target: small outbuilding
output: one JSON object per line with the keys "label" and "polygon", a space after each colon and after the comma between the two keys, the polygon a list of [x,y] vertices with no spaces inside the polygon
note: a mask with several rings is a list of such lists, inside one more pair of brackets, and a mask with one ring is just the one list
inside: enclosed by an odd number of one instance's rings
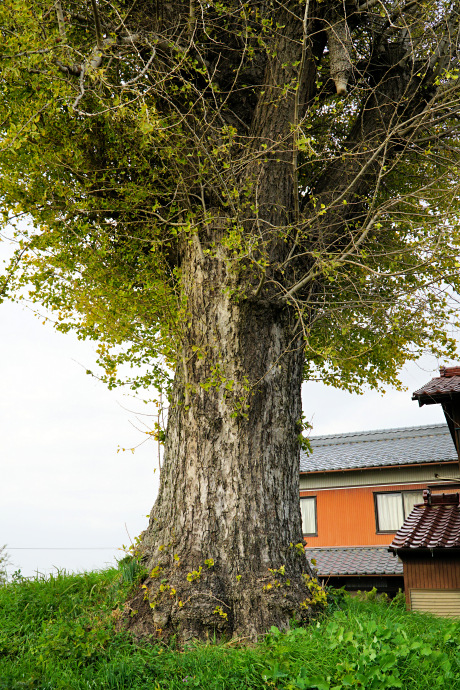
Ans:
{"label": "small outbuilding", "polygon": [[455,493],[435,495],[429,489],[424,492],[424,502],[415,506],[412,511],[396,534],[389,548],[402,561],[407,609],[424,612],[447,617],[460,617],[460,515],[459,494]]}
{"label": "small outbuilding", "polygon": [[[436,475],[439,483],[428,487],[423,493],[423,503],[416,504],[391,542],[389,549],[403,561],[404,584],[407,606],[410,610],[429,612],[436,615],[460,618],[460,516],[459,493],[440,493],[444,488],[456,489],[460,488],[459,482],[450,483],[448,478]],[[444,412],[451,436],[456,448],[458,458],[460,458],[460,366],[440,369],[440,376],[433,379],[413,394],[413,399],[418,401],[420,406],[427,404],[441,404]]]}

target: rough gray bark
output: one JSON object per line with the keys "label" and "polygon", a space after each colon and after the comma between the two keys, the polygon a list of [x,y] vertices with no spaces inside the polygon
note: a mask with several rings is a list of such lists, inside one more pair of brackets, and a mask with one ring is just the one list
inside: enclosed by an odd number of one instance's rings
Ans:
{"label": "rough gray bark", "polygon": [[[201,345],[198,354],[189,347],[184,354],[186,373],[180,371],[176,381],[169,422],[160,490],[142,545],[151,577],[145,582],[150,611],[144,616],[137,602],[131,606],[141,612],[129,620],[137,631],[177,631],[182,639],[200,636],[214,628],[221,634],[253,637],[273,624],[284,628],[292,617],[307,618],[309,591],[301,574],[310,572],[301,546],[302,540],[298,484],[300,397],[303,359],[301,341],[294,335],[297,324],[287,308],[276,308],[271,304],[230,298],[221,287],[230,281],[224,261],[200,257],[195,245],[187,251],[186,266],[189,310],[192,317],[187,333],[187,343]],[[192,570],[201,574],[188,582],[187,578]],[[271,573],[276,570],[285,565],[284,573]],[[210,558],[214,564],[210,567],[204,562]]]}

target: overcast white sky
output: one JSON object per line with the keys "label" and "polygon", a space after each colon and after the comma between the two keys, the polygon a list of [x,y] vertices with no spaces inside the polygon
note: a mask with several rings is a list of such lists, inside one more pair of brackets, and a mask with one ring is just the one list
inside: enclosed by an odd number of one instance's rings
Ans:
{"label": "overcast white sky", "polygon": [[[154,412],[119,391],[110,392],[84,371],[94,365],[94,345],[80,341],[72,334],[63,335],[42,324],[33,313],[14,304],[4,303],[0,308],[0,545],[6,544],[13,563],[10,572],[20,568],[23,574],[48,573],[55,568],[74,570],[101,568],[123,554],[118,548],[129,543],[126,528],[132,538],[143,530],[157,491],[157,450],[154,442],[146,442],[133,453],[116,450],[138,444],[144,438],[131,424],[139,425],[135,413]],[[445,422],[439,405],[418,408],[410,394],[437,373],[439,362],[426,357],[421,368],[418,364],[408,366],[402,376],[408,392],[388,391],[385,396],[369,391],[360,396],[334,390],[317,383],[306,384],[304,390],[304,413],[313,422],[315,435],[361,430],[390,428]]]}

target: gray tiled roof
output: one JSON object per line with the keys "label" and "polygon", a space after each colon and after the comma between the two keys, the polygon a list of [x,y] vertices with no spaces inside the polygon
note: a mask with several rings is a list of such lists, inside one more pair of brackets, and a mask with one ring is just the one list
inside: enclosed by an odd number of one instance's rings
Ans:
{"label": "gray tiled roof", "polygon": [[457,454],[447,424],[432,425],[384,430],[380,430],[312,437],[311,442],[313,453],[309,455],[302,451],[300,459],[300,472],[312,472],[376,467],[457,461]]}
{"label": "gray tiled roof", "polygon": [[403,575],[403,564],[388,551],[388,547],[384,547],[353,547],[331,548],[309,548],[305,550],[308,560],[314,558],[316,562],[315,568],[319,577],[324,577],[348,575],[360,576],[369,575]]}

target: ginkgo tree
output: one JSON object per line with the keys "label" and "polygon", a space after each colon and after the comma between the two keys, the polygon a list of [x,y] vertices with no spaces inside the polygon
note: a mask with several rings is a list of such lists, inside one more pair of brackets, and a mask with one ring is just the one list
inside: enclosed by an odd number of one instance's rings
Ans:
{"label": "ginkgo tree", "polygon": [[255,637],[272,624],[285,627],[293,616],[306,621],[324,596],[313,580],[304,556],[298,494],[298,460],[303,428],[300,389],[302,380],[317,375],[330,384],[351,390],[396,383],[401,365],[427,348],[446,357],[455,351],[447,330],[455,319],[455,298],[458,288],[458,132],[460,125],[458,44],[460,13],[459,2],[416,0],[186,0],[3,0],[0,6],[1,55],[0,106],[0,193],[4,230],[14,234],[18,249],[2,280],[3,297],[28,297],[54,311],[57,327],[99,341],[100,362],[110,387],[120,384],[120,365],[133,366],[128,385],[166,391],[169,406],[160,491],[138,548],[149,573],[133,603],[126,623],[139,631],[190,638],[210,633]]}

